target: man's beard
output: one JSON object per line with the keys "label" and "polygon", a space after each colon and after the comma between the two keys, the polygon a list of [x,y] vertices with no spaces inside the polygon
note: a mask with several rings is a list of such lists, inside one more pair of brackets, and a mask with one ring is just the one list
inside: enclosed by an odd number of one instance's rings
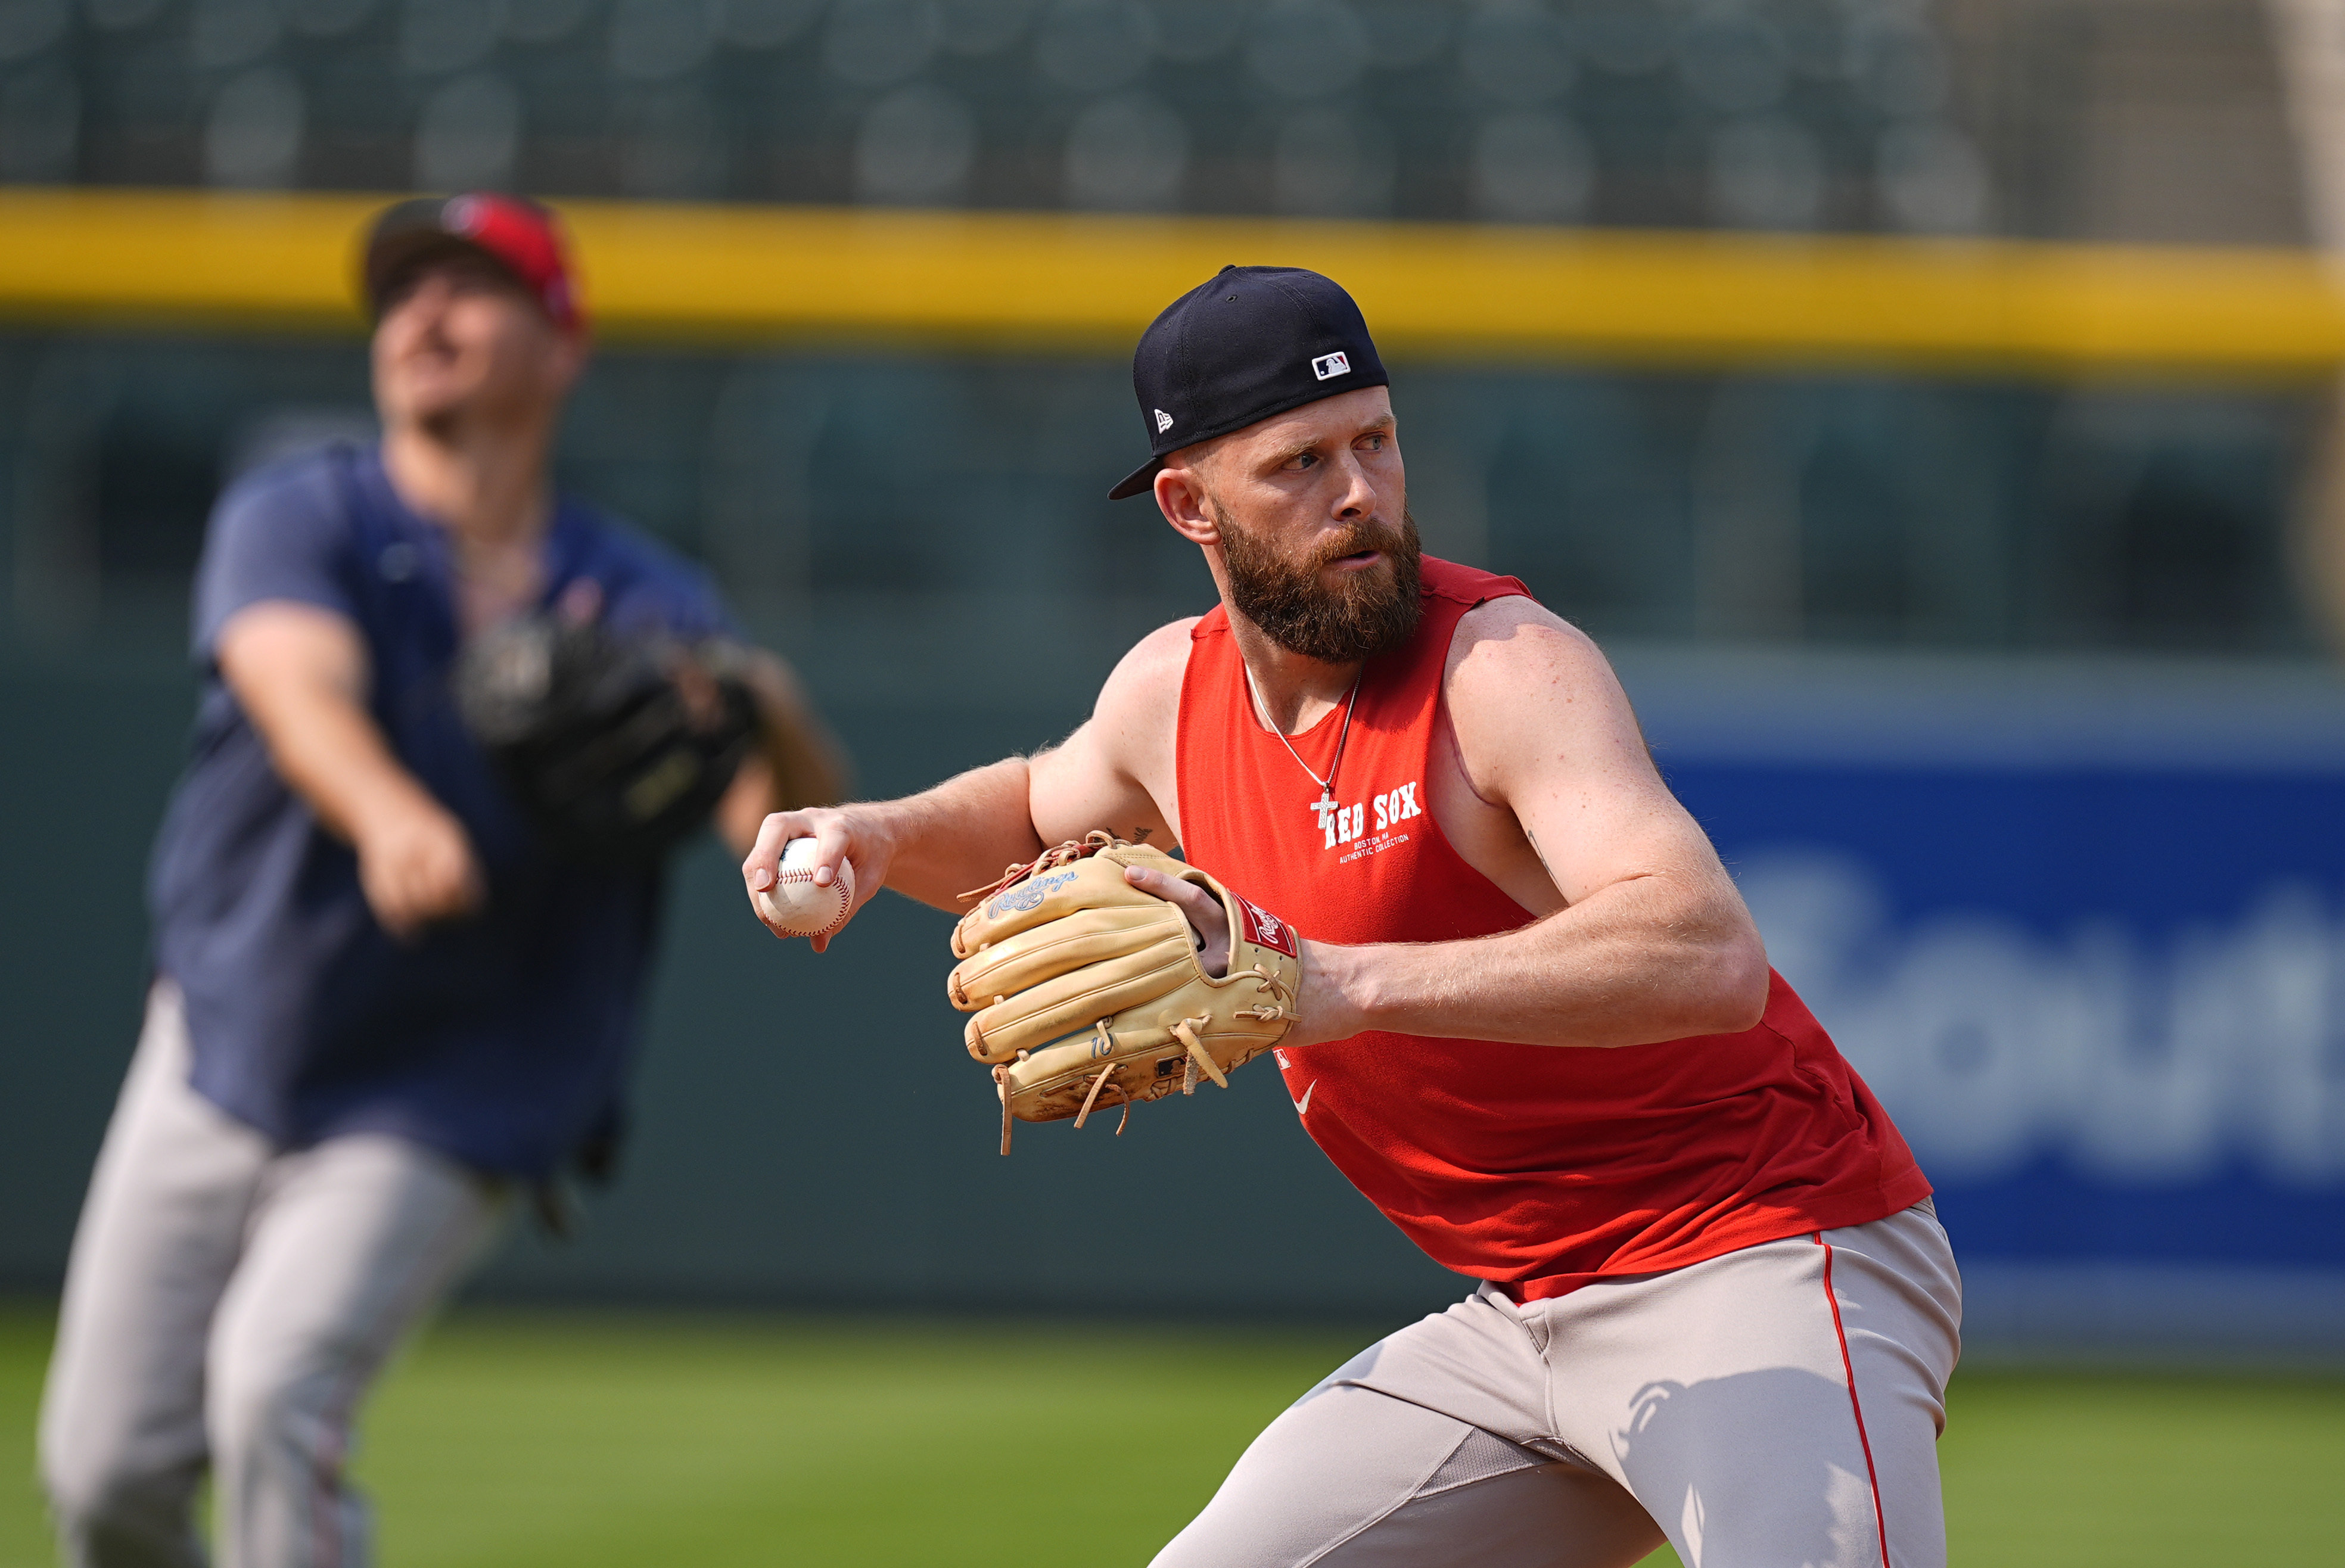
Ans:
{"label": "man's beard", "polygon": [[[1416,527],[1405,510],[1398,535],[1380,523],[1355,521],[1324,540],[1302,561],[1290,561],[1233,522],[1216,501],[1213,512],[1223,537],[1233,605],[1284,650],[1333,665],[1357,663],[1402,646],[1414,632],[1420,616],[1420,541]],[[1390,573],[1370,571],[1347,573],[1333,590],[1321,584],[1318,574],[1334,561],[1371,548],[1384,550]]]}

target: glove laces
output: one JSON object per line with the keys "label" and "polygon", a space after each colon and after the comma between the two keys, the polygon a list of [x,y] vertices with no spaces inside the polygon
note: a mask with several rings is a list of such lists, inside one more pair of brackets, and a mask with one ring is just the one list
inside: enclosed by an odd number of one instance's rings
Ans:
{"label": "glove laces", "polygon": [[[1010,864],[995,884],[959,895],[963,901],[988,899],[1030,877],[1125,844],[1108,831],[1094,829],[1081,839],[1071,839],[1046,849],[1030,862]],[[1259,962],[1208,979],[1209,983],[1235,984],[1249,980],[1269,999],[1233,1010],[1261,1022],[1302,1021],[1294,1007],[1295,987]],[[1193,1096],[1201,1075],[1225,1090],[1229,1086],[1225,1070],[1213,1060],[1200,1031],[1213,1022],[1210,1014],[1175,1020],[1170,1030],[1183,1050],[1181,1094]],[[1020,1049],[1012,1060],[993,1066],[991,1072],[1002,1108],[1000,1154],[1010,1154],[1014,1124],[1011,1075],[1031,1054]],[[1123,1061],[1109,1059],[1092,1077],[1072,1124],[1082,1128]],[[1103,1018],[1093,1023],[1093,1047],[1096,1055],[1112,1057],[1117,1045]],[[1115,1085],[1122,1108],[1115,1136],[1122,1137],[1128,1125],[1134,1095],[1122,1083]]]}
{"label": "glove laces", "polygon": [[957,895],[961,901],[980,900],[999,894],[1026,878],[1120,845],[1122,842],[1105,830],[1093,829],[1080,840],[1068,840],[1046,851],[1030,862],[1009,864],[1000,878],[991,885]]}

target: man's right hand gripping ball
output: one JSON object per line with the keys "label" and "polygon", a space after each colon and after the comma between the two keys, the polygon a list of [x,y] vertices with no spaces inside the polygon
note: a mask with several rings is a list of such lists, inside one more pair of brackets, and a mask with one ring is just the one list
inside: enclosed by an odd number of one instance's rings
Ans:
{"label": "man's right hand gripping ball", "polygon": [[[1084,1119],[1093,1108],[1193,1092],[1200,1076],[1227,1087],[1226,1073],[1274,1047],[1298,1017],[1299,947],[1293,929],[1198,870],[1153,849],[1095,832],[1011,870],[961,921],[953,935],[949,998],[970,1017],[964,1037],[971,1056],[991,1066],[1003,1107],[1002,1153],[1009,1153],[1011,1120]],[[1145,869],[1212,894],[1227,923],[1228,960],[1218,974],[1209,971],[1204,943],[1178,904],[1133,885],[1126,872]]]}

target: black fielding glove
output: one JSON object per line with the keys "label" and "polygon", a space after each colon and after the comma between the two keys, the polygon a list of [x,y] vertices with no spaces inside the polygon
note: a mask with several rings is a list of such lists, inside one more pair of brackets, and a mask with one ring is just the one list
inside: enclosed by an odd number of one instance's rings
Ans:
{"label": "black fielding glove", "polygon": [[595,623],[540,613],[505,623],[472,640],[460,657],[454,676],[458,709],[513,796],[552,849],[568,858],[603,865],[638,865],[655,863],[703,824],[756,743],[757,719],[750,690],[739,675],[740,652],[719,640],[692,645],[669,638],[621,638]]}

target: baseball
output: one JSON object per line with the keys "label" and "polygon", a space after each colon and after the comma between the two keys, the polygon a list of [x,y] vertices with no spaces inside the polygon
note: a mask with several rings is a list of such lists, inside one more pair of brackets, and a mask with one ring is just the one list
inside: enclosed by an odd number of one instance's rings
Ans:
{"label": "baseball", "polygon": [[776,886],[752,895],[759,916],[777,934],[809,937],[831,935],[844,925],[853,902],[855,883],[851,862],[841,861],[834,882],[826,886],[813,883],[817,841],[811,837],[791,840],[785,847]]}

